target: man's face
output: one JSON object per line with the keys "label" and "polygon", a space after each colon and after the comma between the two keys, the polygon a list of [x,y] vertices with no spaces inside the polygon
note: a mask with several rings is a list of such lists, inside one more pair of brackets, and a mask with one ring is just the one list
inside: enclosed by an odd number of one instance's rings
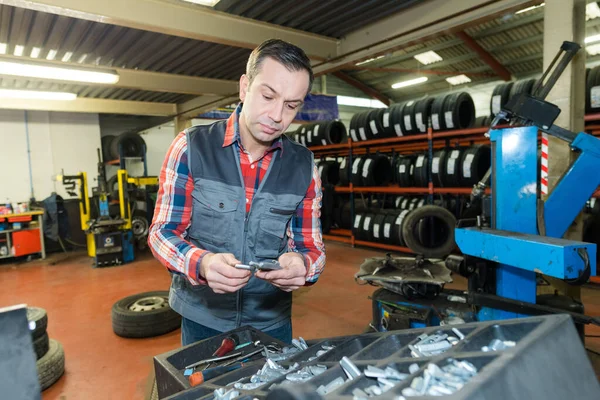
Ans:
{"label": "man's face", "polygon": [[263,60],[259,73],[255,77],[251,85],[247,76],[243,75],[240,80],[240,98],[243,103],[242,114],[240,121],[240,128],[243,134],[250,134],[252,139],[262,144],[267,144],[280,137],[287,129],[295,117],[303,102],[309,88],[309,75],[307,71],[291,71],[270,57]]}

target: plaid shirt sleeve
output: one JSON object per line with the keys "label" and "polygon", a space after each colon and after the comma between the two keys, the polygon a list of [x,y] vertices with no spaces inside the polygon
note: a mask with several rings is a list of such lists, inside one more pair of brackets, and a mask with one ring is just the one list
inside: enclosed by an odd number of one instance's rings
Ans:
{"label": "plaid shirt sleeve", "polygon": [[194,285],[207,283],[199,274],[200,263],[204,255],[208,252],[195,246],[185,239],[185,233],[190,224],[192,208],[192,199],[191,195],[194,185],[188,166],[187,141],[186,135],[183,131],[173,141],[168,151],[159,176],[159,189],[153,219],[148,236],[148,244],[154,256],[171,272],[184,275]]}
{"label": "plaid shirt sleeve", "polygon": [[316,166],[313,162],[313,174],[312,179],[306,194],[290,224],[288,231],[289,239],[288,246],[290,250],[303,254],[307,271],[306,280],[307,284],[315,283],[324,269],[326,258],[320,219],[321,213],[322,193],[320,176]]}

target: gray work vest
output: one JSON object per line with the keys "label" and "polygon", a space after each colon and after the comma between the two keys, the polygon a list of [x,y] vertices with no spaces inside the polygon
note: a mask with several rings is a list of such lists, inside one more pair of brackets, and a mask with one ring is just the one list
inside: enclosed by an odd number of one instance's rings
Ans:
{"label": "gray work vest", "polygon": [[[252,200],[250,212],[246,214],[246,196],[240,164],[239,148],[234,144],[223,148],[226,121],[220,121],[210,125],[196,126],[186,130],[188,147],[188,164],[194,183],[191,223],[185,235],[195,245],[214,253],[231,253],[242,262],[273,260],[288,251],[287,227],[306,194],[312,178],[313,164],[313,153],[282,135],[282,149],[274,150],[272,160]],[[290,320],[292,296],[267,282],[253,276],[245,287],[236,293],[215,294],[208,285],[193,286],[185,276],[173,274],[169,299],[171,307],[185,318],[220,331],[227,331],[243,325],[249,325],[261,330],[269,330],[277,328]]]}

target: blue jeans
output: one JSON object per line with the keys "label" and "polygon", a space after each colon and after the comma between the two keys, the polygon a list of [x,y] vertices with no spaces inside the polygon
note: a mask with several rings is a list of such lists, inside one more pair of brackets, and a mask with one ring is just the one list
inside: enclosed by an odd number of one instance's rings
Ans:
{"label": "blue jeans", "polygon": [[[181,332],[181,336],[182,346],[185,346],[195,342],[216,336],[224,332],[222,332],[196,323],[186,318],[182,317]],[[291,320],[289,322],[278,328],[268,331],[264,331],[264,333],[287,344],[291,344],[292,338],[292,325]]]}

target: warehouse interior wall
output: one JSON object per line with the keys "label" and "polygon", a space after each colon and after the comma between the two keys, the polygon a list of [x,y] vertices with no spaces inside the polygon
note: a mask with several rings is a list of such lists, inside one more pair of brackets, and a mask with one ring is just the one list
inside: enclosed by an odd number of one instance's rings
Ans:
{"label": "warehouse interior wall", "polygon": [[[4,183],[0,189],[0,203],[11,202],[24,202],[30,199],[32,186],[36,200],[43,200],[54,192],[66,198],[70,198],[61,182],[55,182],[55,177],[64,169],[65,174],[75,174],[86,171],[90,179],[89,188],[95,185],[92,179],[97,175],[97,148],[100,148],[100,130],[97,114],[35,111],[0,110],[0,139],[3,151],[0,157],[0,175]],[[30,153],[31,170],[29,166],[28,145]]]}

